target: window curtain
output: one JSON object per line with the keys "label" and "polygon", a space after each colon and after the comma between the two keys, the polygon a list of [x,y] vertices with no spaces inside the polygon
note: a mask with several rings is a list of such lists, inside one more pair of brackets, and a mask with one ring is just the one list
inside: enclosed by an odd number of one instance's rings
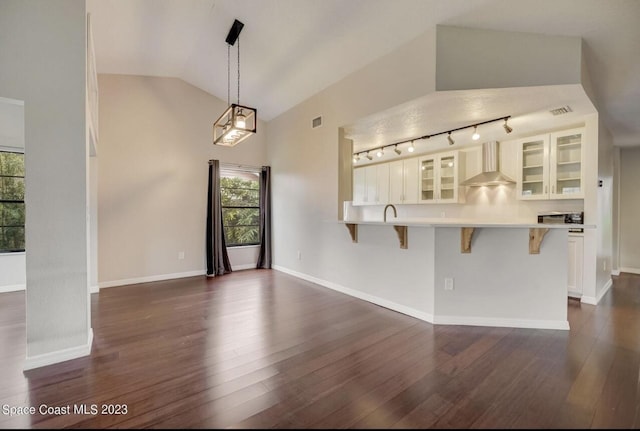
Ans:
{"label": "window curtain", "polygon": [[270,174],[270,166],[263,166],[261,171],[260,182],[260,222],[260,250],[256,268],[270,269],[272,264],[271,235],[271,197]]}
{"label": "window curtain", "polygon": [[222,211],[220,187],[220,169],[219,160],[209,160],[208,194],[206,245],[207,267],[207,276],[223,275],[232,271],[226,248],[224,233]]}

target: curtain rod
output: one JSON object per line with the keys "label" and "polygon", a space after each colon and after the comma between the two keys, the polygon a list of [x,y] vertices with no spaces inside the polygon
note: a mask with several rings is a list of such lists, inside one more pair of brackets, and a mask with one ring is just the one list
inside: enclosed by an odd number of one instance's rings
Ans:
{"label": "curtain rod", "polygon": [[[220,162],[220,167],[223,168],[243,169],[254,170],[260,171],[263,168],[261,166],[243,165],[243,164],[224,162]],[[212,159],[207,162],[212,165],[213,160],[214,159]]]}

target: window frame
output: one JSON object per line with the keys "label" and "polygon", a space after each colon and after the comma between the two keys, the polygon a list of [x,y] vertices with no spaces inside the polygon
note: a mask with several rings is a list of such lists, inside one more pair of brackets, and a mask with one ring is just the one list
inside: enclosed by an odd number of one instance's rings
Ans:
{"label": "window frame", "polygon": [[[220,174],[221,181],[220,184],[220,193],[222,194],[223,190],[249,190],[256,191],[258,195],[258,202],[256,206],[240,206],[236,205],[226,206],[221,201],[221,207],[223,211],[223,229],[225,232],[225,244],[227,248],[257,247],[261,245],[259,235],[260,227],[259,220],[257,224],[229,226],[225,224],[224,213],[224,209],[257,209],[259,214],[261,208],[260,203],[260,190],[261,186],[260,181],[261,170],[258,168],[241,168],[221,167]],[[258,230],[258,238],[257,242],[232,244],[226,242],[227,238],[226,231],[227,228],[233,228],[236,227],[256,227]],[[257,189],[243,188],[236,187],[232,188],[228,187],[223,187],[222,182],[222,178],[227,177],[241,177],[241,173],[255,174],[258,187]]]}
{"label": "window frame", "polygon": [[[25,168],[24,153],[24,149],[18,148],[6,147],[0,146],[0,153],[6,153],[21,154],[23,157],[23,171]],[[0,248],[0,255],[4,255],[23,254],[26,252],[26,243],[25,248],[19,249],[4,249]],[[10,199],[4,199],[0,198],[0,204],[8,203],[11,204],[21,204],[26,206],[24,196],[22,200]],[[22,228],[26,239],[26,219],[24,224],[16,226],[8,226],[0,225],[0,228]],[[26,174],[22,176],[8,175],[2,175],[0,172],[0,178],[22,178],[24,182]]]}

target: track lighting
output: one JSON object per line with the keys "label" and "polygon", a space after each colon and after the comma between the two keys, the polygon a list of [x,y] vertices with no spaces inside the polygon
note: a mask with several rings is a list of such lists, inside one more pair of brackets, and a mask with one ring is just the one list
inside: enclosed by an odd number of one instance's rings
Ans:
{"label": "track lighting", "polygon": [[453,129],[436,133],[389,144],[374,148],[354,154],[354,164],[360,159],[359,155],[366,153],[367,160],[371,160],[373,159],[369,152],[374,150],[378,158],[383,157],[385,148],[390,147],[394,147],[394,152],[400,156],[402,151],[397,146],[406,143],[411,143],[407,150],[409,153],[413,153],[415,150],[414,140],[428,139],[432,137],[447,134],[447,140],[450,146],[456,144],[451,134],[454,132],[470,128],[475,129],[472,138],[474,141],[480,138],[477,128],[482,125],[499,121],[504,121],[503,127],[506,133],[510,133],[514,130],[508,125],[508,121],[512,116],[508,116],[460,127]]}
{"label": "track lighting", "polygon": [[507,124],[508,118],[505,118],[504,121],[505,121],[503,127],[506,133],[508,134],[512,132],[514,130]]}
{"label": "track lighting", "polygon": [[447,137],[449,144],[450,145],[454,145],[455,142],[451,136],[451,132],[449,130],[448,135],[448,137]]}

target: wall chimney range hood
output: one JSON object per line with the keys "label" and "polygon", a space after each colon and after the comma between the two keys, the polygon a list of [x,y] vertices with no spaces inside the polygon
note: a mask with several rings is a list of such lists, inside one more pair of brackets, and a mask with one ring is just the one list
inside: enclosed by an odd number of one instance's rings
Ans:
{"label": "wall chimney range hood", "polygon": [[482,144],[482,172],[464,181],[461,185],[466,186],[485,186],[502,185],[515,183],[516,182],[499,171],[499,141],[490,141]]}

